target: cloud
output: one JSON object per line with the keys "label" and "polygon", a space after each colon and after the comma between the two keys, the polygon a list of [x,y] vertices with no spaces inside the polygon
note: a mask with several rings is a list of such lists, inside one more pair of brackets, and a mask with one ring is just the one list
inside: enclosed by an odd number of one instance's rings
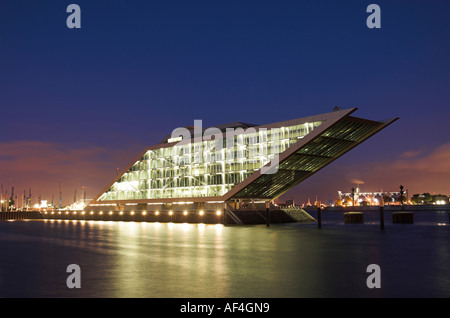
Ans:
{"label": "cloud", "polygon": [[401,158],[411,158],[420,156],[423,152],[423,150],[410,150],[405,152],[400,155]]}
{"label": "cloud", "polygon": [[5,142],[0,143],[0,181],[9,192],[11,187],[15,186],[15,193],[22,194],[24,189],[28,194],[28,189],[32,188],[33,197],[37,200],[39,194],[49,201],[53,195],[59,199],[59,182],[61,182],[63,195],[63,203],[69,204],[73,202],[75,188],[78,188],[78,196],[81,192],[81,186],[86,187],[87,197],[92,197],[105,187],[116,174],[116,167],[121,169],[133,159],[134,155],[140,152],[143,148],[136,145],[130,145],[126,148],[120,148],[104,147],[90,144],[64,145],[56,143],[22,140],[23,141]]}
{"label": "cloud", "polygon": [[389,165],[391,169],[407,171],[414,173],[431,174],[440,173],[444,176],[445,175],[450,176],[450,143],[446,143],[438,147],[434,150],[428,154],[422,157],[418,158],[415,156],[407,157],[403,156],[399,159],[393,162]]}
{"label": "cloud", "polygon": [[392,160],[388,158],[376,162],[364,159],[364,162],[356,162],[352,160],[343,160],[333,163],[306,180],[284,195],[281,200],[298,198],[299,202],[305,202],[309,197],[314,199],[317,194],[320,200],[325,201],[330,198],[336,198],[338,190],[349,192],[352,186],[359,183],[365,191],[398,191],[400,185],[404,185],[410,195],[423,192],[450,194],[450,143],[446,143],[431,149],[427,152],[423,149],[414,149],[400,154]]}
{"label": "cloud", "polygon": [[412,150],[401,154],[392,161],[388,161],[363,164],[356,166],[366,183],[375,186],[379,185],[388,191],[387,187],[394,190],[398,190],[399,185],[401,184],[408,188],[410,194],[415,193],[431,192],[439,193],[450,194],[450,143],[445,143],[431,150],[427,153],[422,150]]}

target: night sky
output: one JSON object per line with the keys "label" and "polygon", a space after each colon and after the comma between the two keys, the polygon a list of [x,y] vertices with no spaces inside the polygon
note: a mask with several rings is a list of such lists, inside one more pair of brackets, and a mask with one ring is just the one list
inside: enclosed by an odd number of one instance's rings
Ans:
{"label": "night sky", "polygon": [[[19,195],[31,187],[35,204],[38,195],[49,200],[59,197],[58,182],[62,185],[63,203],[72,204],[75,189],[86,188],[88,198],[92,198],[114,178],[117,168],[122,169],[145,147],[157,143],[176,127],[192,125],[195,119],[202,119],[204,127],[236,121],[263,124],[330,112],[335,105],[344,108],[359,107],[355,116],[378,120],[396,117],[400,119],[281,197],[298,201],[336,199],[338,190],[348,191],[358,181],[365,191],[397,191],[401,183],[409,190],[409,194],[426,192],[450,194],[450,1],[350,1],[264,1],[237,0],[183,1],[170,0],[148,1],[139,0],[116,1],[31,1],[1,0],[0,5],[0,181],[9,194],[13,185]],[[81,9],[81,29],[69,29],[66,25],[67,5],[77,3]],[[381,29],[368,29],[366,8],[372,2],[381,7]]]}

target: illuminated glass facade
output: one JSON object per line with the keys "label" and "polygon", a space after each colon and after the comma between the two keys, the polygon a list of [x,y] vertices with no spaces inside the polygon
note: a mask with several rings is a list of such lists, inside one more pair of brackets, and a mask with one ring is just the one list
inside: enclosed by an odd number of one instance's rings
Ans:
{"label": "illuminated glass facade", "polygon": [[[163,144],[161,148],[149,150],[100,197],[97,201],[136,200],[145,199],[211,197],[222,196],[236,185],[240,183],[275,157],[322,124],[322,120],[285,127],[267,128],[250,127],[246,128],[228,128],[229,136],[224,130],[222,139],[204,140],[182,144],[175,142],[170,146]],[[170,137],[170,141],[179,139]]]}
{"label": "illuminated glass facade", "polygon": [[270,199],[278,196],[327,165],[357,145],[384,125],[380,122],[370,121],[362,121],[358,118],[348,117],[329,128],[280,162],[277,172],[273,174],[264,174],[249,185],[245,187],[232,196],[237,199],[250,198],[261,198]]}
{"label": "illuminated glass facade", "polygon": [[178,128],[185,132],[180,135],[174,131],[161,142],[144,150],[103,190],[89,203],[90,207],[115,206],[116,209],[137,205],[144,210],[147,205],[185,204],[197,204],[202,207],[206,204],[227,203],[258,200],[271,201],[312,175],[397,119],[382,121],[376,121],[350,116],[357,108],[333,111],[333,112],[258,126],[239,122],[205,129],[187,128]]}

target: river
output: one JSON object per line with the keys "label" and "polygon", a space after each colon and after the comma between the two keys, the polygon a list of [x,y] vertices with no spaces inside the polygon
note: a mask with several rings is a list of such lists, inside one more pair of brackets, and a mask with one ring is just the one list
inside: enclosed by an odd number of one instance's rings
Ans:
{"label": "river", "polygon": [[[380,230],[377,212],[365,213],[365,224],[344,224],[342,213],[332,212],[322,214],[322,228],[318,229],[317,224],[301,224],[297,223],[244,226],[132,222],[37,220],[0,222],[0,297],[33,297],[184,298],[297,298],[332,297],[450,297],[450,231],[448,211],[415,211],[415,224],[392,224],[389,212],[385,212],[385,231]],[[81,288],[68,288],[66,281],[71,273],[66,271],[69,264],[77,264],[79,268]],[[366,268],[371,264],[377,264],[379,268],[380,288],[368,288],[366,281],[370,274]]]}

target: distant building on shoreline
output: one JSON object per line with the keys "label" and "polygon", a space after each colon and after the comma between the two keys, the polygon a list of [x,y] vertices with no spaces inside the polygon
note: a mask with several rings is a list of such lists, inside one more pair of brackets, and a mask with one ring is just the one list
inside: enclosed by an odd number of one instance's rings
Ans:
{"label": "distant building on shoreline", "polygon": [[[384,205],[401,205],[401,195],[400,191],[385,191],[381,190],[378,192],[363,192],[357,185],[353,192],[346,192],[338,191],[338,198],[335,205],[340,206],[378,206],[384,203]],[[413,194],[410,198],[407,188],[403,196],[403,204],[422,205],[447,205],[450,203],[449,196],[440,194],[436,195],[432,195],[428,193],[418,194]]]}
{"label": "distant building on shoreline", "polygon": [[[354,192],[346,192],[338,191],[338,200],[336,201],[336,205],[345,206],[377,206],[383,203],[387,205],[391,205],[400,204],[400,199],[401,195],[399,191],[388,191],[388,192],[381,190],[378,192],[362,192],[358,185],[354,190]],[[408,194],[406,194],[404,201],[405,203],[408,202]]]}

